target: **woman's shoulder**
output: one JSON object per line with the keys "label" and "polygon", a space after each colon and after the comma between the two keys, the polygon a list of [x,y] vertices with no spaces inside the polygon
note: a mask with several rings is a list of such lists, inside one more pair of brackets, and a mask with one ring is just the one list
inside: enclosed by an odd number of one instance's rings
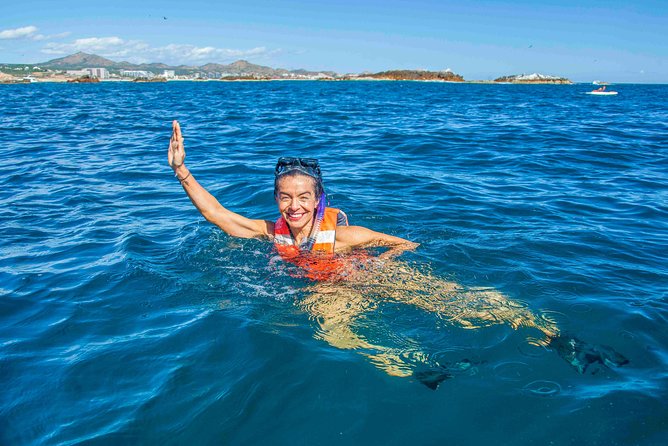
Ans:
{"label": "woman's shoulder", "polygon": [[330,216],[332,219],[336,218],[336,227],[343,226],[349,226],[348,218],[345,212],[337,208],[327,207],[325,210],[326,215]]}

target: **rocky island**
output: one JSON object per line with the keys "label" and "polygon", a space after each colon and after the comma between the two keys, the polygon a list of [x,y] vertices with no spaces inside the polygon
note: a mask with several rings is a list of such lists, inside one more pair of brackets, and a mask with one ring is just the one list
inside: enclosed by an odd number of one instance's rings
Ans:
{"label": "rocky island", "polygon": [[133,82],[137,82],[142,83],[142,82],[146,83],[163,82],[167,82],[167,79],[163,77],[155,77],[151,78],[145,77],[141,77],[133,79]]}
{"label": "rocky island", "polygon": [[67,83],[99,83],[100,81],[97,77],[93,77],[88,75],[86,75],[73,79],[71,79],[67,80]]}
{"label": "rocky island", "polygon": [[500,77],[494,80],[494,82],[499,83],[528,84],[572,84],[573,82],[566,78],[534,73],[532,74],[526,74],[506,76]]}
{"label": "rocky island", "polygon": [[11,84],[26,83],[30,83],[30,80],[18,78],[14,76],[4,73],[0,72],[0,84]]}
{"label": "rocky island", "polygon": [[454,73],[450,70],[438,71],[416,70],[392,70],[369,74],[365,74],[355,77],[358,79],[391,80],[404,80],[427,81],[464,82],[464,78],[460,75]]}

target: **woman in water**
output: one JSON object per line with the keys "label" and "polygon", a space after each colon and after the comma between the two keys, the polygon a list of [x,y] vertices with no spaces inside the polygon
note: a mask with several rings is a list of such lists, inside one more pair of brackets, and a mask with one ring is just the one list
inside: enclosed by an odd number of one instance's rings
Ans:
{"label": "woman in water", "polygon": [[396,237],[378,232],[359,226],[348,226],[345,214],[337,210],[325,207],[325,196],[319,167],[316,160],[293,158],[281,158],[276,167],[275,187],[274,194],[281,217],[275,223],[270,221],[250,219],[235,213],[225,208],[197,182],[185,164],[185,153],[181,131],[178,122],[174,121],[168,157],[169,163],[190,199],[206,220],[214,224],[231,236],[246,238],[262,238],[273,240],[283,255],[290,251],[329,254],[351,251],[355,249],[382,246],[389,247],[392,255],[417,248],[418,244]]}
{"label": "woman in water", "polygon": [[[464,287],[394,259],[400,253],[417,248],[417,243],[359,226],[349,226],[345,214],[337,209],[327,207],[318,160],[298,158],[280,158],[275,169],[274,194],[280,216],[276,222],[250,219],[226,209],[197,182],[185,164],[185,152],[179,123],[174,121],[167,161],[192,202],[205,218],[231,236],[245,238],[262,238],[271,240],[282,258],[299,266],[311,283],[305,290],[308,294],[297,303],[318,322],[319,330],[315,336],[338,348],[357,350],[391,376],[415,376],[427,386],[434,388],[455,371],[471,367],[468,361],[446,364],[438,363],[412,344],[408,347],[391,347],[375,344],[354,330],[356,322],[383,303],[410,305],[435,314],[445,323],[471,329],[497,324],[506,324],[515,329],[522,327],[537,329],[542,336],[529,341],[536,345],[552,347],[582,373],[590,364],[621,365],[627,360],[608,348],[588,346],[575,338],[561,336],[555,322],[545,314],[531,312],[527,305],[508,298],[493,289]],[[376,257],[369,255],[363,248],[388,247],[386,252]]]}

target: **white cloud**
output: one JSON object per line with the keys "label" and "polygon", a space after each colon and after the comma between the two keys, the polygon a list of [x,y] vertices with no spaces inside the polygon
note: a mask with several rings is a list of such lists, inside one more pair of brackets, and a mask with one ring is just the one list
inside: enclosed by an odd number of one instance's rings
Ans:
{"label": "white cloud", "polygon": [[38,32],[38,27],[33,26],[20,27],[22,28],[11,29],[0,31],[0,39],[14,39],[29,38],[33,36]]}
{"label": "white cloud", "polygon": [[137,51],[142,51],[146,49],[147,45],[139,41],[125,41],[118,37],[94,37],[88,38],[77,39],[71,43],[58,43],[52,42],[45,45],[41,52],[49,54],[70,54],[80,51],[87,52],[109,57],[122,57]]}
{"label": "white cloud", "polygon": [[141,40],[125,40],[115,36],[110,37],[95,37],[78,39],[70,43],[59,43],[51,42],[46,44],[42,50],[43,53],[55,55],[66,55],[82,51],[116,59],[121,59],[136,63],[161,62],[178,65],[179,64],[215,62],[225,61],[234,58],[254,56],[263,56],[274,53],[278,50],[269,51],[264,47],[258,47],[246,50],[213,47],[211,46],[201,47],[185,44],[170,44],[165,46],[153,47]]}
{"label": "white cloud", "polygon": [[233,58],[265,55],[269,52],[265,47],[258,47],[247,50],[243,50],[223,48],[218,48],[209,46],[205,47],[198,47],[193,45],[179,44],[172,44],[161,47],[150,48],[145,57],[149,57],[155,60],[175,60],[181,63],[204,62],[213,62]]}
{"label": "white cloud", "polygon": [[20,27],[22,28],[11,29],[0,31],[0,39],[29,39],[37,41],[62,38],[68,36],[71,32],[65,32],[57,34],[49,35],[38,34],[38,27],[32,26]]}
{"label": "white cloud", "polygon": [[32,39],[38,41],[45,40],[58,39],[63,38],[68,36],[72,33],[70,32],[63,32],[61,33],[49,35],[37,34],[32,37]]}

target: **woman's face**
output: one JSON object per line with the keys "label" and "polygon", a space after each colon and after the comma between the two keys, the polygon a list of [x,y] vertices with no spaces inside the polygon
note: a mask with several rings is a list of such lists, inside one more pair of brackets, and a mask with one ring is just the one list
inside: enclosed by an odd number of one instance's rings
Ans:
{"label": "woman's face", "polygon": [[315,190],[315,180],[309,176],[303,175],[297,175],[295,176],[285,176],[279,179],[276,198],[280,213],[292,230],[298,232],[305,228],[311,222],[314,217],[318,202]]}

